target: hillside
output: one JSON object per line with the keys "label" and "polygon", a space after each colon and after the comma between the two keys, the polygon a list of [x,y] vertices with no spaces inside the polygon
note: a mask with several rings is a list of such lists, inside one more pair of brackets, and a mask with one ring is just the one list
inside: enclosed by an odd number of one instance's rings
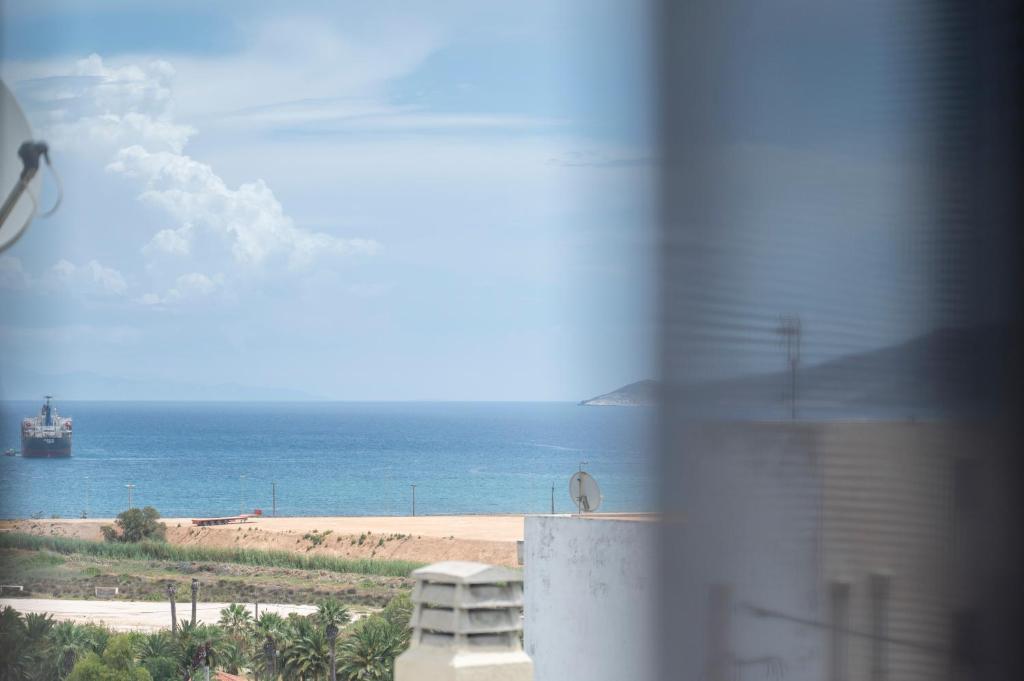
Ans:
{"label": "hillside", "polygon": [[645,379],[622,387],[610,392],[580,402],[580,406],[648,406],[655,403],[658,386],[657,380]]}
{"label": "hillside", "polygon": [[[940,329],[896,345],[841,357],[815,365],[801,367],[797,373],[798,413],[801,418],[930,418],[955,411],[961,414],[987,409],[992,404],[1003,361],[1014,342],[1007,329],[993,326]],[[676,397],[694,405],[695,413],[706,416],[732,418],[784,418],[789,414],[790,374],[785,370],[678,387]],[[620,406],[653,403],[659,383],[648,379],[579,403],[583,405],[611,405]]]}

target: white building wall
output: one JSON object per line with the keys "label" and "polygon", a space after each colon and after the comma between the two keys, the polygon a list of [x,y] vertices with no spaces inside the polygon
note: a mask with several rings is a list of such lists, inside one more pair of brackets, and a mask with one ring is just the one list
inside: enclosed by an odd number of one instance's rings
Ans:
{"label": "white building wall", "polygon": [[564,516],[532,516],[525,519],[524,582],[525,649],[534,661],[536,681],[560,681],[572,678],[593,681],[644,681],[654,679],[655,661],[654,602],[657,583],[654,576],[656,526],[650,522]]}

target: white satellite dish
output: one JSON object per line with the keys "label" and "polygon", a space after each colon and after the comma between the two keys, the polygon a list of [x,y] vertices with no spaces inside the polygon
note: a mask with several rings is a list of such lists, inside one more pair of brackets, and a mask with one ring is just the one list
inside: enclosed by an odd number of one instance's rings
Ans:
{"label": "white satellite dish", "polygon": [[573,502],[577,507],[579,513],[596,511],[600,506],[602,499],[600,489],[595,479],[585,472],[579,471],[570,478],[569,485],[569,492]]}
{"label": "white satellite dish", "polygon": [[[48,146],[43,142],[33,139],[28,121],[8,87],[0,80],[0,202],[0,251],[4,250],[17,240],[31,221],[40,212],[39,201],[42,181],[39,172],[41,158],[49,165]],[[52,213],[55,207],[45,214]]]}

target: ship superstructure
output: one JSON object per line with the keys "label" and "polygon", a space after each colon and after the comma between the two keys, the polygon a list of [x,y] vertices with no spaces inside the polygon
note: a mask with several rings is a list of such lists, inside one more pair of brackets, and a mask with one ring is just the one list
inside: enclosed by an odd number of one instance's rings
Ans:
{"label": "ship superstructure", "polygon": [[72,419],[68,417],[61,417],[57,412],[56,408],[51,402],[52,396],[47,395],[38,416],[22,419],[22,443],[21,452],[23,457],[34,458],[62,458],[71,456],[72,440]]}

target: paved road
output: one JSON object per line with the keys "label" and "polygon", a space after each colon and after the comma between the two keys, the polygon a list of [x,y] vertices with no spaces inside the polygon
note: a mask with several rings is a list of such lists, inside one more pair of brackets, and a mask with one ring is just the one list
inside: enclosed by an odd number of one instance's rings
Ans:
{"label": "paved road", "polygon": [[[2,598],[0,602],[0,609],[9,605],[24,614],[33,613],[49,613],[57,620],[67,620],[79,623],[102,623],[114,630],[123,631],[135,630],[150,631],[168,628],[170,624],[170,609],[168,603],[140,601],[36,599],[32,598]],[[197,604],[197,621],[210,624],[218,622],[220,611],[228,604],[207,602]],[[316,611],[315,606],[302,605],[264,604],[260,603],[260,612],[273,611],[285,616],[290,613],[309,614]],[[190,617],[191,605],[187,602],[177,604],[177,615],[179,619]],[[254,605],[247,604],[251,613]]]}

